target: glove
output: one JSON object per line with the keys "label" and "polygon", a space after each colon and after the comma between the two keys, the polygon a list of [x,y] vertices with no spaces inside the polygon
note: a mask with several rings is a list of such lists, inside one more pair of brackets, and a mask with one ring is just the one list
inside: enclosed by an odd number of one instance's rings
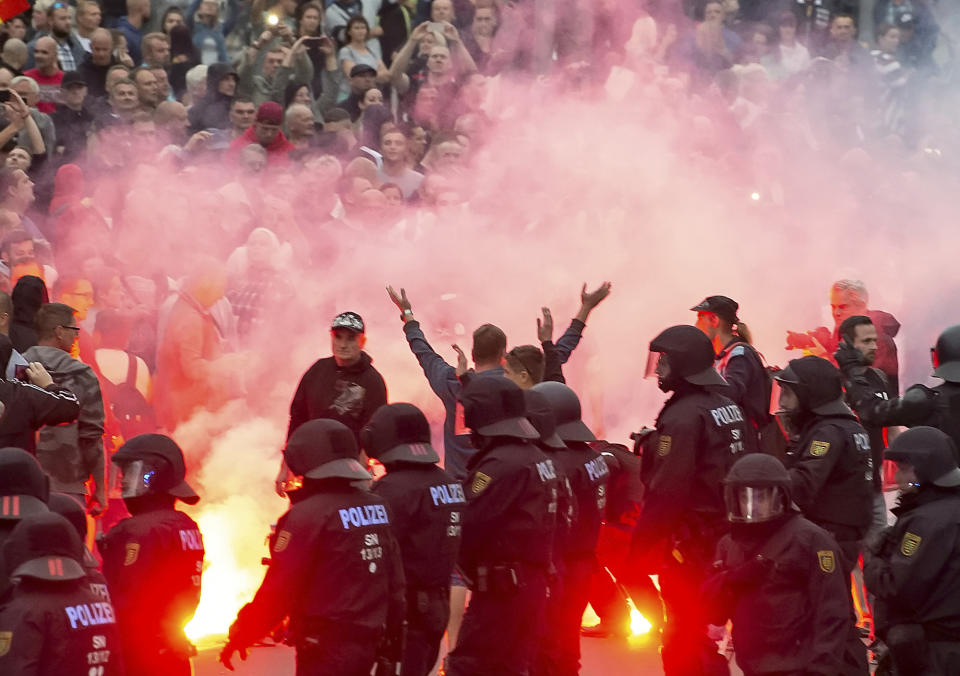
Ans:
{"label": "glove", "polygon": [[241,646],[229,639],[227,643],[223,648],[217,660],[222,663],[229,671],[234,671],[234,667],[231,663],[232,657],[235,652],[239,654],[241,660],[246,662],[247,656],[247,652],[246,647]]}
{"label": "glove", "polygon": [[870,534],[864,542],[864,549],[876,557],[882,557],[890,542],[893,531],[893,527],[887,527]]}
{"label": "glove", "polygon": [[727,582],[734,587],[741,588],[753,586],[758,586],[769,574],[776,566],[776,562],[759,555],[731,570],[727,574]]}
{"label": "glove", "polygon": [[840,370],[847,378],[862,375],[866,370],[866,366],[863,361],[863,355],[860,350],[848,344],[844,341],[840,341],[834,356]]}
{"label": "glove", "polygon": [[937,395],[933,390],[923,385],[918,384],[908,388],[901,399],[903,406],[908,409],[917,409],[922,412],[928,409],[932,404]]}

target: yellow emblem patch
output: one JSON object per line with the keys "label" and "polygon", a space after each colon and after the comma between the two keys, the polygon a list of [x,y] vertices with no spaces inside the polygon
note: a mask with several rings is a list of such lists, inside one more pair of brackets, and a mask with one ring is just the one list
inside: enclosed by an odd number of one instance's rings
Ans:
{"label": "yellow emblem patch", "polygon": [[128,543],[126,546],[124,564],[124,566],[131,566],[137,561],[140,549],[140,545],[137,543]]}
{"label": "yellow emblem patch", "polygon": [[5,632],[0,632],[0,657],[5,656],[9,652],[12,642],[13,633],[4,631]]}
{"label": "yellow emblem patch", "polygon": [[669,454],[671,448],[672,440],[671,436],[667,435],[660,436],[657,451],[658,456],[663,457]]}
{"label": "yellow emblem patch", "polygon": [[810,454],[815,457],[822,457],[829,451],[830,447],[830,443],[822,441],[813,441],[810,446]]}
{"label": "yellow emblem patch", "polygon": [[284,551],[287,547],[290,541],[291,537],[291,533],[284,530],[279,533],[275,543],[273,551],[276,553]]}
{"label": "yellow emblem patch", "polygon": [[479,494],[488,487],[492,479],[489,475],[487,475],[482,472],[477,472],[471,485],[471,491],[475,494]]}
{"label": "yellow emblem patch", "polygon": [[902,540],[900,550],[903,555],[909,557],[913,555],[918,549],[922,541],[922,537],[906,531]]}
{"label": "yellow emblem patch", "polygon": [[834,552],[831,550],[823,550],[817,552],[819,565],[821,570],[827,574],[834,572],[836,561]]}

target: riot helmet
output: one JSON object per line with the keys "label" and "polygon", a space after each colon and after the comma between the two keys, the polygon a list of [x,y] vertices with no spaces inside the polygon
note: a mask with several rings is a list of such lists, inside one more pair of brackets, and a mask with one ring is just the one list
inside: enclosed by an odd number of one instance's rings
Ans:
{"label": "riot helmet", "polygon": [[565,442],[572,441],[586,442],[595,441],[596,437],[582,421],[582,413],[581,406],[578,396],[570,387],[562,383],[549,381],[537,384],[532,389],[537,392],[542,393],[554,415],[557,435]]}
{"label": "riot helmet", "polygon": [[775,416],[788,439],[797,435],[805,422],[816,416],[843,415],[853,415],[852,411],[843,400],[842,378],[838,369],[826,360],[815,356],[808,356],[799,359],[791,360],[786,367],[775,374],[771,395],[771,413]]}
{"label": "riot helmet", "polygon": [[18,448],[8,447],[0,449],[0,520],[18,520],[26,516],[47,512],[47,502],[50,494],[49,479],[36,459],[30,453]]}
{"label": "riot helmet", "polygon": [[199,501],[199,497],[185,480],[186,471],[183,453],[180,448],[170,437],[159,434],[143,434],[129,439],[114,455],[111,461],[121,469],[122,498],[136,498],[148,495],[170,495],[192,505]]}
{"label": "riot helmet", "polygon": [[360,442],[363,449],[370,458],[374,458],[386,465],[395,462],[405,462],[421,464],[435,464],[441,459],[432,446],[429,423],[420,409],[410,403],[394,403],[379,407],[360,433]]}
{"label": "riot helmet", "polygon": [[460,398],[464,408],[464,424],[475,433],[483,437],[510,437],[525,440],[539,439],[540,435],[525,415],[526,408],[523,392],[516,384],[502,377],[474,376],[461,391]]}
{"label": "riot helmet", "polygon": [[885,454],[885,458],[900,463],[907,463],[912,467],[920,486],[931,484],[942,487],[960,487],[960,470],[957,463],[957,448],[949,436],[936,428],[925,426],[919,426],[907,430],[897,436]]}
{"label": "riot helmet", "polygon": [[315,419],[307,422],[297,428],[288,440],[283,452],[284,459],[289,469],[294,475],[309,479],[337,478],[355,480],[371,480],[370,474],[358,460],[359,452],[354,434],[340,422],[328,419]]}
{"label": "riot helmet", "polygon": [[665,392],[673,390],[683,381],[699,386],[726,385],[727,383],[714,367],[715,354],[711,340],[701,331],[694,326],[678,325],[666,329],[650,342],[645,378],[657,377],[659,388]]}
{"label": "riot helmet", "polygon": [[734,463],[724,480],[724,498],[728,520],[733,523],[761,523],[777,519],[790,509],[792,502],[790,491],[790,476],[781,462],[773,456],[761,453],[752,453],[741,458]]}
{"label": "riot helmet", "polygon": [[540,434],[540,443],[548,448],[557,449],[565,448],[565,444],[557,434],[557,426],[554,413],[547,397],[541,392],[536,389],[539,385],[523,392],[526,406],[526,416]]}
{"label": "riot helmet", "polygon": [[[76,531],[81,540],[81,544],[85,542],[88,532],[87,516],[84,507],[74,497],[61,493],[51,493],[48,503],[49,510],[66,518]],[[86,546],[83,546],[83,564],[86,568],[95,569],[100,566]]]}
{"label": "riot helmet", "polygon": [[960,324],[949,327],[943,331],[938,338],[935,346],[931,348],[931,356],[934,368],[934,376],[941,378],[948,382],[960,383]]}
{"label": "riot helmet", "polygon": [[75,529],[66,518],[59,514],[47,512],[24,517],[11,532],[3,547],[6,574],[11,578],[30,578],[51,581],[65,581],[82,579],[86,574],[82,566],[84,547]]}

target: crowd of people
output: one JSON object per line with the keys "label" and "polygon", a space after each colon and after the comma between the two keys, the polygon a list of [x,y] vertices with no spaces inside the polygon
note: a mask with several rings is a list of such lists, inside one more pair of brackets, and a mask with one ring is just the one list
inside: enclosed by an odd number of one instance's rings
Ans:
{"label": "crowd of people", "polygon": [[[199,598],[204,545],[197,524],[173,508],[175,499],[194,503],[177,428],[238,398],[268,409],[276,392],[261,386],[286,368],[251,355],[292,353],[291,339],[333,313],[338,300],[320,278],[361,278],[371,249],[434,244],[458,221],[494,210],[495,174],[510,158],[490,158],[491,145],[545,112],[540,100],[602,101],[606,107],[642,92],[655,106],[635,110],[640,125],[673,111],[682,129],[677,152],[693,166],[709,165],[750,186],[750,198],[776,223],[802,217],[807,192],[827,192],[826,178],[789,171],[815,158],[885,189],[864,199],[875,206],[919,190],[916,175],[950,181],[960,144],[942,107],[954,84],[948,9],[927,0],[876,0],[869,9],[856,2],[695,2],[503,3],[496,0],[408,0],[117,2],[38,0],[30,11],[0,23],[0,449],[0,539],[0,663],[27,674],[51,640],[68,638],[37,673],[68,673],[77,659],[107,675],[124,660],[128,673],[187,673],[193,648],[181,633]],[[662,634],[666,674],[726,673],[710,627],[732,621],[737,662],[746,673],[866,674],[867,653],[846,588],[851,572],[867,583],[856,607],[869,614],[898,674],[952,673],[959,638],[951,557],[938,550],[956,527],[956,444],[960,442],[960,336],[948,329],[935,348],[938,388],[901,388],[894,316],[872,308],[862,282],[841,279],[830,290],[835,327],[787,333],[786,346],[807,354],[775,373],[759,353],[731,298],[711,295],[693,308],[696,326],[670,328],[652,342],[649,372],[671,396],[653,427],[637,432],[635,449],[595,438],[562,374],[594,309],[611,292],[609,283],[582,293],[579,313],[555,343],[549,309],[538,323],[538,344],[511,347],[502,329],[486,323],[474,332],[471,353],[450,364],[433,349],[404,290],[389,289],[411,351],[443,408],[441,449],[430,446],[429,412],[389,401],[387,384],[364,349],[367,325],[355,311],[335,315],[331,354],[305,372],[291,402],[287,443],[274,488],[293,503],[271,540],[272,563],[263,587],[232,628],[224,663],[288,617],[303,673],[368,673],[377,659],[410,675],[430,672],[448,635],[448,674],[577,673],[581,614],[589,600],[603,620],[593,634],[620,633],[624,626],[623,587]],[[27,617],[60,606],[70,609],[44,632],[26,634]],[[321,583],[304,572],[303,561],[321,548],[332,553]],[[361,451],[387,469],[369,492],[352,484],[369,477]],[[892,531],[883,489],[897,482],[904,489]],[[174,585],[145,592],[141,581],[159,575]],[[320,533],[319,513],[343,530]],[[887,446],[900,474],[883,471]],[[442,277],[453,259],[431,261]],[[523,223],[510,245],[523,250]]]}

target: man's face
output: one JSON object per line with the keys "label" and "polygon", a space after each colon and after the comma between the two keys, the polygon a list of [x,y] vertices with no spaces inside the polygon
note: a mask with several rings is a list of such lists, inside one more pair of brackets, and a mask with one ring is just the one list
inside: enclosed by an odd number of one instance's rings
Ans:
{"label": "man's face", "polygon": [[159,39],[152,39],[150,42],[150,56],[149,61],[153,64],[168,64],[170,61],[171,51],[169,43],[167,41]]}
{"label": "man's face", "polygon": [[12,86],[13,88],[29,107],[33,108],[37,105],[38,94],[34,92],[29,83],[21,81]]}
{"label": "man's face", "polygon": [[197,19],[202,23],[210,27],[214,26],[218,18],[219,13],[217,4],[212,2],[202,2],[197,13]]}
{"label": "man's face", "polygon": [[35,198],[34,193],[34,184],[25,172],[18,169],[15,173],[15,183],[12,191],[21,203],[28,204],[32,204]]}
{"label": "man's face", "polygon": [[269,145],[273,142],[280,130],[280,125],[276,123],[265,121],[254,121],[254,134],[259,144],[265,147]]}
{"label": "man's face", "polygon": [[390,132],[383,136],[381,144],[381,149],[386,160],[390,162],[400,162],[406,160],[407,156],[407,144],[405,136],[401,133],[397,132]]}
{"label": "man's face", "polygon": [[410,145],[411,153],[415,156],[418,161],[422,158],[427,146],[427,135],[426,130],[418,126],[413,128],[411,135]]}
{"label": "man's face", "polygon": [[800,405],[799,399],[795,391],[788,384],[780,383],[780,392],[778,402],[779,410],[788,413],[794,413],[799,411]]}
{"label": "man's face", "polygon": [[102,14],[100,8],[96,3],[89,2],[84,4],[77,14],[77,23],[80,28],[86,31],[91,31],[99,27],[102,19]]}
{"label": "man's face", "polygon": [[914,469],[912,465],[905,461],[898,461],[896,464],[896,470],[894,478],[901,492],[906,493],[916,492],[919,481]]}
{"label": "man's face", "polygon": [[47,30],[49,26],[48,14],[39,7],[35,7],[32,12],[31,17],[31,23],[35,30],[39,32],[40,31]]}
{"label": "man's face", "polygon": [[831,289],[830,296],[830,301],[832,312],[837,327],[846,319],[851,316],[860,315],[865,315],[867,311],[866,303],[853,291],[844,289]]}
{"label": "man's face", "polygon": [[138,100],[140,104],[146,107],[155,107],[158,103],[158,90],[156,78],[151,71],[139,71],[136,76],[136,84]]}
{"label": "man's face", "polygon": [[723,22],[724,12],[722,5],[717,2],[709,2],[704,9],[704,22],[710,24],[718,24]]}
{"label": "man's face", "polygon": [[69,10],[65,8],[53,10],[50,23],[51,32],[59,38],[63,38],[69,36],[71,29],[71,22]]}
{"label": "man's face", "polygon": [[57,53],[56,46],[53,40],[49,38],[42,38],[36,42],[34,50],[36,66],[40,71],[52,68],[56,65]]}
{"label": "man's face", "polygon": [[80,329],[78,328],[76,317],[71,317],[70,321],[55,329],[55,334],[57,345],[61,350],[69,353],[73,352],[78,342]]}
{"label": "man's face", "polygon": [[488,37],[492,35],[496,26],[496,20],[494,10],[488,7],[485,7],[476,9],[473,24],[473,30],[478,35]]}
{"label": "man's face", "polygon": [[363,73],[350,78],[351,89],[356,95],[361,96],[367,91],[375,86],[375,74],[368,72]]}
{"label": "man's face", "polygon": [[235,95],[237,83],[236,77],[232,75],[221,79],[218,84],[218,92],[225,96],[231,97]]}
{"label": "man's face", "polygon": [[282,63],[283,59],[283,52],[269,52],[264,59],[263,68],[263,74],[267,79],[272,78]]}
{"label": "man's face", "polygon": [[875,359],[878,346],[878,335],[875,325],[859,325],[855,327],[855,337],[852,345],[863,354],[865,359],[868,364],[872,364]]}
{"label": "man's face", "polygon": [[111,96],[111,102],[115,110],[123,112],[128,112],[134,110],[138,107],[138,99],[137,88],[131,84],[122,83],[114,86]]}
{"label": "man's face", "polygon": [[350,330],[341,328],[331,331],[331,338],[333,355],[338,366],[347,366],[356,363],[360,358],[362,349],[365,342],[365,336]]}
{"label": "man's face", "polygon": [[9,266],[17,265],[31,262],[35,260],[35,249],[33,239],[15,243],[9,245],[7,262]]}
{"label": "man's face", "polygon": [[256,112],[256,108],[253,102],[237,102],[232,105],[230,109],[230,122],[235,129],[241,131],[246,131],[254,122]]}
{"label": "man's face", "polygon": [[844,44],[851,42],[854,36],[855,28],[853,19],[848,17],[838,17],[831,23],[830,30],[831,38],[835,41]]}
{"label": "man's face", "polygon": [[427,67],[429,72],[438,75],[446,74],[449,69],[450,56],[447,48],[440,46],[436,46],[431,49],[428,59]]}
{"label": "man's face", "polygon": [[741,514],[749,516],[751,521],[762,521],[768,519],[775,514],[775,490],[771,487],[758,488],[742,489],[738,491],[738,496]]}
{"label": "man's face", "polygon": [[434,0],[431,6],[431,19],[435,22],[453,22],[454,14],[453,4],[451,0]]}
{"label": "man's face", "polygon": [[718,329],[718,319],[717,315],[711,312],[698,312],[697,315],[696,327],[699,329],[712,340],[716,337]]}
{"label": "man's face", "polygon": [[25,172],[28,171],[32,163],[32,158],[29,152],[23,148],[17,147],[10,151],[6,159],[6,165],[8,168],[19,169]]}
{"label": "man's face", "polygon": [[83,104],[88,92],[88,88],[84,85],[72,85],[61,90],[62,92],[64,103],[69,107],[75,109],[79,109]]}
{"label": "man's face", "polygon": [[94,305],[94,294],[91,282],[85,279],[78,280],[61,293],[60,302],[75,308],[75,315],[78,320],[85,320],[89,310]]}
{"label": "man's face", "polygon": [[158,101],[159,102],[166,100],[170,93],[170,89],[169,80],[166,71],[162,68],[155,68],[150,71],[155,76]]}
{"label": "man's face", "polygon": [[314,119],[313,114],[309,111],[303,110],[299,110],[294,112],[290,119],[289,124],[291,135],[300,138],[314,135],[315,131]]}
{"label": "man's face", "polygon": [[522,389],[530,389],[534,384],[528,372],[524,369],[515,370],[511,367],[510,360],[506,359],[503,363],[504,376],[512,382]]}
{"label": "man's face", "polygon": [[103,66],[109,65],[111,61],[112,41],[108,35],[99,34],[91,39],[91,60],[94,65]]}

